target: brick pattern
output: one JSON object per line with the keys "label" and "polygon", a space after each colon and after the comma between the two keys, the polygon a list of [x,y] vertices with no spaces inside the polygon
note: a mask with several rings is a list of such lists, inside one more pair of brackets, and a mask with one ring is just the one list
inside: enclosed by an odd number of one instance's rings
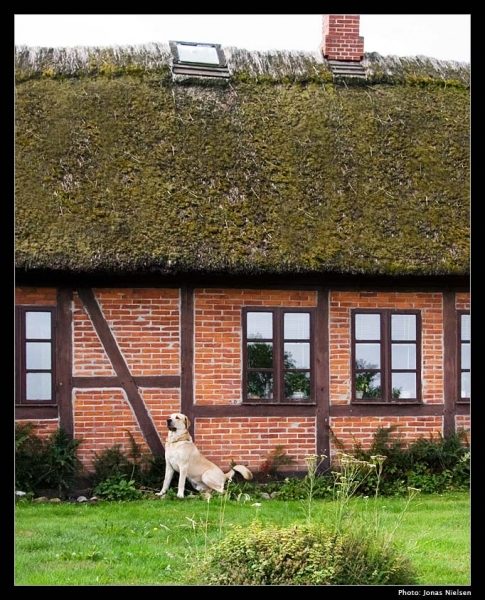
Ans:
{"label": "brick pattern", "polygon": [[351,453],[356,443],[360,444],[364,450],[369,449],[378,428],[387,428],[391,426],[397,426],[397,430],[390,436],[402,441],[405,445],[419,437],[439,436],[442,432],[443,422],[442,416],[430,416],[408,417],[331,417],[330,424],[332,433],[330,447],[331,445],[331,455],[343,450],[333,437],[334,436],[344,447],[344,451]]}
{"label": "brick pattern", "polygon": [[456,296],[455,305],[457,310],[468,310],[468,312],[471,308],[471,302],[470,295],[467,293],[457,293]]}
{"label": "brick pattern", "polygon": [[57,294],[56,289],[50,288],[24,287],[16,287],[15,292],[15,303],[18,305],[22,305],[26,306],[30,305],[51,306],[55,306],[57,302]]}
{"label": "brick pattern", "polygon": [[17,419],[15,423],[21,424],[34,422],[36,427],[33,431],[34,434],[40,438],[46,438],[56,431],[59,425],[59,419],[41,419],[33,421],[32,419],[26,420]]}
{"label": "brick pattern", "polygon": [[[121,290],[94,290],[97,300],[133,376],[154,375],[178,375],[180,371],[180,306],[179,291],[175,289],[125,289]],[[80,376],[105,376],[114,375],[114,371],[89,318],[80,301],[75,299],[73,317],[74,323],[74,374]]]}
{"label": "brick pattern", "polygon": [[[142,435],[134,414],[124,393],[121,389],[99,390],[78,390],[74,390],[74,401],[75,425],[74,436],[83,440],[78,451],[78,456],[89,470],[92,466],[94,455],[118,443],[123,451],[129,452],[131,448],[130,433],[143,454],[150,452]],[[179,390],[161,389],[141,389],[141,394],[149,410],[157,430],[162,439],[165,437],[167,413],[178,410],[180,403]]]}
{"label": "brick pattern", "polygon": [[458,431],[465,431],[466,433],[467,440],[470,445],[471,441],[471,419],[470,415],[457,415],[455,418],[455,429],[458,433]]}
{"label": "brick pattern", "polygon": [[323,15],[322,27],[323,31],[322,52],[323,56],[329,60],[354,61],[360,61],[364,54],[364,38],[359,35],[360,15]]}
{"label": "brick pattern", "polygon": [[332,292],[330,298],[330,396],[332,405],[350,404],[351,397],[351,309],[388,308],[420,310],[422,327],[422,395],[424,404],[443,403],[443,308],[442,295],[437,293],[363,292]]}
{"label": "brick pattern", "polygon": [[312,291],[250,290],[199,289],[195,295],[195,374],[195,403],[200,404],[238,404],[242,402],[241,391],[242,365],[242,327],[241,316],[243,306],[292,307],[314,307],[316,303],[316,293]]}
{"label": "brick pattern", "polygon": [[232,461],[244,464],[256,472],[261,469],[262,463],[277,445],[282,445],[284,450],[294,461],[291,466],[281,467],[280,471],[289,470],[306,470],[305,456],[316,452],[315,441],[315,419],[299,417],[278,417],[224,418],[198,418],[194,425],[195,435],[194,440],[201,451],[211,460],[224,470],[229,467]]}

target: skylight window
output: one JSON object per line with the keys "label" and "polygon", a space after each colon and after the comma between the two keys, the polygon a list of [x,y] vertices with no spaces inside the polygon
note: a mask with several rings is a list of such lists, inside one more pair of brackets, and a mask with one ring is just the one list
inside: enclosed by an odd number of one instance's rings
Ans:
{"label": "skylight window", "polygon": [[177,49],[180,62],[185,62],[197,64],[203,64],[219,66],[220,62],[217,50],[213,45],[201,44],[196,44],[196,45],[184,43],[177,43]]}
{"label": "skylight window", "polygon": [[173,63],[172,72],[175,74],[220,77],[228,77],[229,73],[227,64],[222,47],[218,44],[188,42],[174,41],[169,42],[173,58]]}

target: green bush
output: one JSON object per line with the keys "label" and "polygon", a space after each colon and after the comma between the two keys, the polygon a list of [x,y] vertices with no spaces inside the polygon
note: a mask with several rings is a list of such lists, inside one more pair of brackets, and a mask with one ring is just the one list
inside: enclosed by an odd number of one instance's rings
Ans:
{"label": "green bush", "polygon": [[61,495],[72,487],[74,482],[83,469],[81,461],[77,458],[77,451],[82,440],[72,438],[60,427],[46,438],[41,438],[34,433],[36,425],[30,423],[17,423],[15,427],[15,486],[17,490],[34,493],[47,489],[56,491]]}
{"label": "green bush", "polygon": [[104,449],[99,453],[94,453],[92,479],[94,486],[113,478],[124,479],[128,481],[132,480],[137,488],[152,488],[157,490],[161,488],[165,471],[165,455],[157,455],[143,454],[129,431],[130,441],[130,451],[124,451],[119,443]]}
{"label": "green bush", "polygon": [[[397,429],[397,425],[378,429],[374,436],[373,442],[368,450],[363,450],[359,443],[355,443],[352,454],[358,459],[368,461],[375,455],[381,455],[386,457],[380,480],[380,495],[405,494],[408,487],[420,488],[423,493],[441,493],[454,490],[467,489],[470,484],[470,452],[466,437],[466,432],[462,431],[445,437],[440,435],[420,438],[406,446],[401,438],[393,436]],[[376,486],[376,474],[371,473],[357,492],[362,495],[371,495]]]}
{"label": "green bush", "polygon": [[235,527],[224,539],[212,546],[205,561],[197,571],[198,582],[213,585],[408,585],[417,583],[416,573],[408,559],[393,546],[385,543],[373,536],[358,535],[354,532],[340,534],[321,524],[294,525],[286,528],[271,527],[255,522],[249,528]]}
{"label": "green bush", "polygon": [[137,500],[141,498],[142,492],[136,488],[134,479],[127,480],[122,474],[116,474],[101,482],[95,487],[94,492],[96,496],[109,501],[126,501]]}

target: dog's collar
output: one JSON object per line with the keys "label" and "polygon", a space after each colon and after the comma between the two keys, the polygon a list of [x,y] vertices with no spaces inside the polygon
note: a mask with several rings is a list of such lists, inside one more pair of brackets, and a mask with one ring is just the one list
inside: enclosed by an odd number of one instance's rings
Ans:
{"label": "dog's collar", "polygon": [[171,443],[176,443],[182,441],[191,441],[192,438],[191,437],[189,433],[190,432],[184,432],[180,437],[174,440],[167,439],[169,440],[166,441],[169,441]]}

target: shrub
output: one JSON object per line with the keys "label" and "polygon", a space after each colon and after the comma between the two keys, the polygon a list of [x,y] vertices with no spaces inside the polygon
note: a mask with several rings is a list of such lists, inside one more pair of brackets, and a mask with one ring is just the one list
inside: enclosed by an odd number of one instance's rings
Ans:
{"label": "shrub", "polygon": [[414,585],[418,580],[411,563],[392,546],[372,537],[356,535],[352,533],[338,534],[321,524],[294,525],[286,528],[263,526],[257,521],[248,528],[236,527],[222,540],[213,546],[197,575],[200,582],[212,585]]}
{"label": "shrub", "polygon": [[120,480],[133,481],[135,486],[139,488],[149,488],[160,489],[165,471],[165,459],[164,455],[143,454],[131,433],[127,432],[130,438],[130,451],[124,451],[119,443],[104,449],[99,453],[94,453],[92,479],[94,486],[113,478]]}
{"label": "shrub", "polygon": [[119,477],[130,479],[135,477],[140,467],[130,459],[122,448],[120,444],[114,444],[113,446],[105,448],[99,453],[94,453],[92,479],[95,486],[112,478]]}
{"label": "shrub", "polygon": [[35,493],[47,489],[55,490],[61,494],[68,490],[82,470],[82,464],[77,455],[77,450],[82,440],[72,438],[60,427],[46,438],[41,438],[34,433],[35,427],[32,423],[17,423],[15,427],[15,485],[17,490]]}
{"label": "shrub", "polygon": [[[380,495],[405,494],[409,487],[419,488],[425,493],[442,493],[446,491],[469,488],[470,482],[470,453],[466,438],[466,432],[462,431],[445,437],[440,435],[420,438],[406,446],[400,437],[392,437],[397,429],[396,425],[385,428],[378,428],[369,449],[364,451],[359,443],[354,444],[353,455],[360,460],[369,461],[373,455],[381,455],[386,457],[380,480]],[[376,485],[376,474],[372,472],[358,490],[358,494],[371,495]],[[334,438],[338,446],[343,446]]]}
{"label": "shrub", "polygon": [[103,499],[111,501],[126,501],[137,500],[141,498],[142,492],[135,487],[135,481],[132,479],[128,480],[121,474],[116,474],[101,482],[95,487],[94,492],[95,495]]}

